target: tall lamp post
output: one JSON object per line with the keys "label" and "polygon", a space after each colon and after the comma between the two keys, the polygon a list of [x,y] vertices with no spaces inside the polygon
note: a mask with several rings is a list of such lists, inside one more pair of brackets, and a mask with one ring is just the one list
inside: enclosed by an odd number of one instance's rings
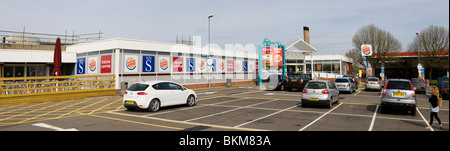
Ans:
{"label": "tall lamp post", "polygon": [[[208,56],[208,60],[212,59],[211,58],[210,43],[210,19],[215,15],[211,14],[209,15],[208,16],[208,54],[209,52]],[[207,71],[208,73],[208,87],[212,87],[211,86],[210,71]],[[210,67],[211,69],[211,65],[208,64],[209,68],[209,70],[211,70]]]}
{"label": "tall lamp post", "polygon": [[420,57],[421,59],[420,52],[422,47],[421,46],[421,40],[419,36],[419,34],[420,33],[416,32],[416,35],[418,39],[419,43],[418,46],[420,46],[416,49],[418,49],[417,55],[418,53],[418,62],[419,62],[417,66],[419,75],[418,79],[419,78],[420,78],[424,80],[425,74],[424,76],[422,72],[423,66],[421,64]]}

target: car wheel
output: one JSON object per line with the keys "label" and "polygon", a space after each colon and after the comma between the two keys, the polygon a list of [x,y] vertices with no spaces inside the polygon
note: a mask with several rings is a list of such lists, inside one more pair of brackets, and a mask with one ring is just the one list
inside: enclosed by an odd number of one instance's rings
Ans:
{"label": "car wheel", "polygon": [[416,110],[417,109],[413,108],[411,110],[411,115],[414,116],[415,116],[416,112]]}
{"label": "car wheel", "polygon": [[333,100],[332,102],[333,98],[334,97],[331,97],[328,105],[328,108],[332,108]]}
{"label": "car wheel", "polygon": [[155,112],[159,110],[160,106],[160,101],[157,99],[153,99],[150,103],[148,109],[150,112]]}
{"label": "car wheel", "polygon": [[190,106],[194,106],[196,102],[195,101],[195,97],[192,95],[190,95],[187,99],[187,103],[186,101],[187,106],[192,107]]}
{"label": "car wheel", "polygon": [[280,90],[282,91],[286,90],[285,89],[284,85],[280,85]]}

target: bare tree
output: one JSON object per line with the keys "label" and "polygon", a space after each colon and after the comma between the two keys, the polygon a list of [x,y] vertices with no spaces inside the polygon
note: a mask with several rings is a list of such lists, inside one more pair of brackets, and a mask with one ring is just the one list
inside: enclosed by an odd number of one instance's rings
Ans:
{"label": "bare tree", "polygon": [[[373,49],[374,53],[378,53],[376,57],[375,56],[369,57],[369,61],[373,68],[379,68],[384,65],[384,61],[393,60],[396,58],[385,55],[388,53],[392,53],[399,52],[401,48],[401,44],[399,40],[395,39],[391,33],[382,29],[381,29],[373,24],[369,24],[371,25],[364,26],[357,31],[352,39],[353,44],[354,48],[349,51],[358,51],[361,55],[361,45],[366,44],[371,44]],[[359,62],[363,60],[361,56],[360,54],[356,60]],[[364,66],[364,61],[362,65]]]}
{"label": "bare tree", "polygon": [[448,56],[443,56],[443,54],[449,54],[449,31],[444,27],[440,26],[430,25],[430,26],[422,30],[416,37],[410,45],[409,43],[408,49],[409,51],[418,52],[420,57],[421,61],[420,61],[424,68],[428,69],[429,78],[431,79],[431,76],[433,69],[449,69],[448,64],[449,66],[449,60]]}

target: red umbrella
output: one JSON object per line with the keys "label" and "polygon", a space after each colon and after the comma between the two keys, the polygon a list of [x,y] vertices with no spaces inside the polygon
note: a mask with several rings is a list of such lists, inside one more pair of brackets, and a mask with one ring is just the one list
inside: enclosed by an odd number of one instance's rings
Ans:
{"label": "red umbrella", "polygon": [[61,74],[62,61],[61,60],[61,42],[59,36],[56,41],[54,53],[54,60],[53,58],[54,62],[54,67],[53,71],[52,76],[60,76]]}

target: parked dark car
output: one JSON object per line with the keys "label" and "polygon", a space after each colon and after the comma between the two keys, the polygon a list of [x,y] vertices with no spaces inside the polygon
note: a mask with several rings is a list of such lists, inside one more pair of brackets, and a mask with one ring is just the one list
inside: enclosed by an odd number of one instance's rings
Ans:
{"label": "parked dark car", "polygon": [[288,77],[288,81],[286,85],[287,90],[298,89],[300,91],[302,91],[304,87],[309,80],[311,80],[311,76],[309,74],[299,73],[291,73]]}
{"label": "parked dark car", "polygon": [[411,78],[411,82],[416,93],[421,93],[425,94],[426,92],[426,85],[424,81],[422,80],[424,79],[416,78]]}
{"label": "parked dark car", "polygon": [[279,90],[284,91],[286,87],[287,80],[287,76],[278,75],[274,74],[275,75],[270,75],[267,80],[267,83],[265,84],[266,90]]}
{"label": "parked dark car", "polygon": [[437,87],[438,87],[439,91],[439,96],[443,98],[445,100],[449,100],[449,81],[444,81],[440,83],[439,83]]}
{"label": "parked dark car", "polygon": [[359,85],[359,77],[355,75],[345,75],[342,77],[351,77],[353,82],[356,83],[356,89],[358,89]]}

